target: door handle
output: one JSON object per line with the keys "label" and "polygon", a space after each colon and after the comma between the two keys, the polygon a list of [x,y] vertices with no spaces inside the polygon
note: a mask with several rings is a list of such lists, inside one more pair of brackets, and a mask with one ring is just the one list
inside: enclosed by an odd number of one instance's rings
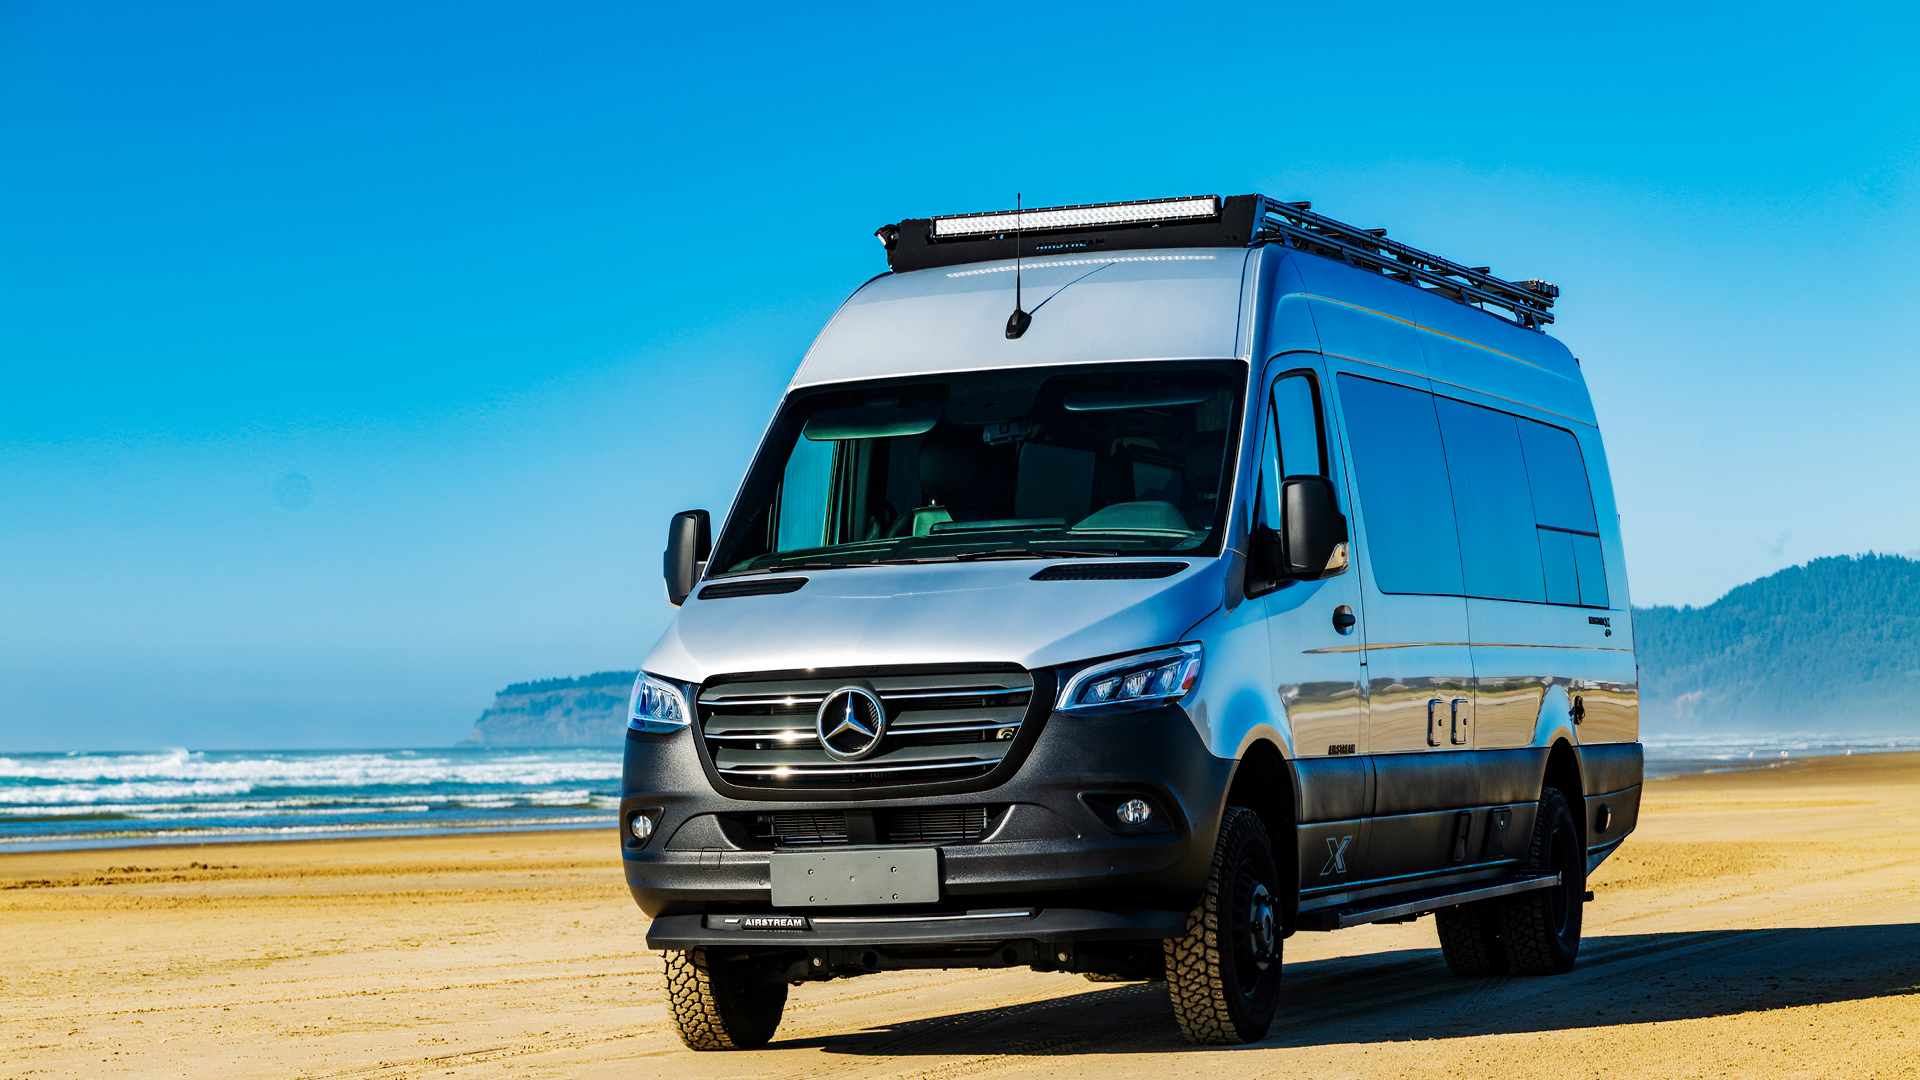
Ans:
{"label": "door handle", "polygon": [[1332,617],[1332,624],[1337,633],[1344,635],[1351,633],[1357,621],[1351,607],[1347,605],[1339,605],[1334,611]]}
{"label": "door handle", "polygon": [[1465,699],[1454,699],[1451,704],[1451,742],[1456,745],[1465,745],[1468,741],[1467,725],[1469,721],[1469,716],[1463,716],[1462,706],[1469,703]]}
{"label": "door handle", "polygon": [[1444,730],[1448,721],[1447,703],[1445,699],[1430,699],[1428,706],[1428,722],[1427,739],[1428,745],[1436,747],[1442,744]]}

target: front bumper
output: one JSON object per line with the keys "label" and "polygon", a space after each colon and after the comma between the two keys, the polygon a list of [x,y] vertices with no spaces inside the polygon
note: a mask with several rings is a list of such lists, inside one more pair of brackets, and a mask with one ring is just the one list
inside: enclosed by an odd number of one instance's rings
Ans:
{"label": "front bumper", "polygon": [[[692,729],[656,736],[629,732],[626,743],[621,821],[625,874],[635,901],[657,921],[648,944],[661,949],[725,943],[795,945],[802,936],[823,944],[1016,938],[1040,943],[1083,937],[1160,937],[1178,933],[1178,919],[1200,896],[1234,762],[1212,756],[1182,709],[1170,707],[1100,719],[1050,715],[1012,779],[988,790],[914,798],[739,800],[718,795],[703,769]],[[989,832],[978,840],[939,845],[940,902],[933,906],[854,910],[816,909],[795,914],[836,918],[870,915],[873,919],[817,923],[803,934],[774,930],[764,943],[707,916],[771,913],[770,846],[749,838],[737,822],[780,811],[881,811],[984,806],[992,812]],[[1155,821],[1145,829],[1117,824],[1110,809],[1125,797],[1142,797],[1156,807]],[[654,834],[643,844],[626,829],[637,812],[656,817]],[[1014,919],[1004,917],[1009,910],[1034,912]]]}
{"label": "front bumper", "polygon": [[1053,946],[1090,941],[1175,937],[1184,932],[1185,913],[1147,909],[1100,910],[1054,908],[974,911],[912,915],[854,914],[816,915],[793,929],[769,930],[748,928],[753,916],[736,914],[663,916],[654,920],[646,937],[649,949],[683,949],[719,943],[749,946],[806,947],[812,949],[867,946],[877,942],[895,945],[994,943],[1018,940]]}

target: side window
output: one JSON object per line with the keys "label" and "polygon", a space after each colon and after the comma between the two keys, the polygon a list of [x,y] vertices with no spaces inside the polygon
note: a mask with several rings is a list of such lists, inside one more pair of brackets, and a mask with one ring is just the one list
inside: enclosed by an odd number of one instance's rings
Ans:
{"label": "side window", "polygon": [[1445,454],[1433,396],[1426,392],[1342,373],[1339,384],[1363,515],[1369,559],[1376,584],[1384,592],[1459,595],[1463,592],[1461,561]]}
{"label": "side window", "polygon": [[1279,502],[1282,481],[1286,476],[1326,474],[1325,440],[1315,384],[1311,376],[1302,373],[1285,376],[1275,381],[1267,406],[1266,435],[1261,465],[1261,495],[1263,520],[1271,526],[1281,520]]}
{"label": "side window", "polygon": [[1465,594],[1470,596],[1541,603],[1547,599],[1533,505],[1518,427],[1519,419],[1511,414],[1443,397],[1436,398],[1458,526]]}
{"label": "side window", "polygon": [[1548,603],[1607,607],[1608,597],[1604,566],[1589,483],[1577,440],[1570,431],[1525,419],[1516,420],[1524,453]]}
{"label": "side window", "polygon": [[1324,444],[1318,404],[1313,379],[1304,373],[1282,377],[1275,383],[1272,400],[1282,476],[1325,474]]}

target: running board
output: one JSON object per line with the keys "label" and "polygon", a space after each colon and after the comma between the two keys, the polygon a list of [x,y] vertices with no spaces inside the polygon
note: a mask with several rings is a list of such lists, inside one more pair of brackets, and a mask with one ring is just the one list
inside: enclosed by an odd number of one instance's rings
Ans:
{"label": "running board", "polygon": [[1470,883],[1394,894],[1338,906],[1299,912],[1295,928],[1302,930],[1329,931],[1364,924],[1417,916],[1455,905],[1496,898],[1559,885],[1561,880],[1559,873],[1513,875]]}

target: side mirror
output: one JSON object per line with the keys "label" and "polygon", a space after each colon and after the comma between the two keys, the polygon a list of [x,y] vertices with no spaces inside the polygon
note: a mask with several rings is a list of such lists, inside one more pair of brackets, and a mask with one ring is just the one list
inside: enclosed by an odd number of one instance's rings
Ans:
{"label": "side mirror", "polygon": [[1348,522],[1339,509],[1332,484],[1326,477],[1318,475],[1298,475],[1285,478],[1282,485],[1282,552],[1277,568],[1281,577],[1299,580],[1313,580],[1333,576],[1345,571],[1348,565]]}
{"label": "side mirror", "polygon": [[667,546],[663,554],[663,567],[668,600],[675,606],[681,605],[693,589],[703,572],[711,550],[711,533],[710,514],[705,510],[689,510],[676,514],[670,524]]}

